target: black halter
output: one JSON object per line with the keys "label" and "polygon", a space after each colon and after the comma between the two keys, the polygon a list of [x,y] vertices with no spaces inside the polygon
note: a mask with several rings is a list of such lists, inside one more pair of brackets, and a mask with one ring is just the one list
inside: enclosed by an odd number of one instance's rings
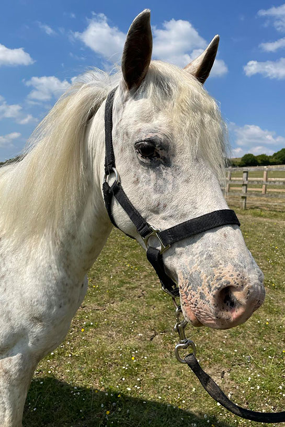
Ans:
{"label": "black halter", "polygon": [[[176,284],[165,272],[163,260],[163,253],[172,246],[171,245],[184,239],[212,229],[218,227],[228,225],[240,225],[239,221],[234,211],[228,209],[215,211],[181,223],[168,229],[162,231],[151,226],[140,214],[130,201],[122,188],[119,175],[116,169],[115,158],[112,139],[112,114],[114,97],[116,88],[109,93],[106,101],[105,112],[105,177],[103,187],[103,191],[106,208],[113,224],[117,227],[112,214],[111,204],[114,196],[132,221],[143,240],[147,249],[147,258],[154,268],[161,282],[163,290],[167,292],[173,297],[179,296],[179,290]],[[156,236],[160,243],[160,249],[153,248],[148,244],[150,236]],[[115,182],[110,186],[108,182],[109,175],[115,173]]]}

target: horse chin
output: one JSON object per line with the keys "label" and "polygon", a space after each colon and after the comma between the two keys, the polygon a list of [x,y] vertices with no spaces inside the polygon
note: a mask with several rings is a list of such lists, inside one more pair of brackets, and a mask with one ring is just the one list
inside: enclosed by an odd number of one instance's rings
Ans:
{"label": "horse chin", "polygon": [[223,330],[231,328],[237,326],[241,323],[244,323],[247,319],[248,321],[248,317],[244,318],[242,322],[240,320],[231,322],[230,326],[227,321],[229,320],[229,318],[225,319],[219,319],[219,321],[216,321],[216,320],[209,317],[208,318],[204,318],[200,320],[199,319],[194,313],[191,308],[187,307],[187,308],[183,307],[183,309],[182,309],[185,320],[195,327],[208,327],[212,329],[218,329]]}
{"label": "horse chin", "polygon": [[187,322],[191,323],[191,325],[195,327],[199,327],[204,326],[196,316],[189,306],[185,311],[185,309],[182,305],[182,309],[184,317]]}

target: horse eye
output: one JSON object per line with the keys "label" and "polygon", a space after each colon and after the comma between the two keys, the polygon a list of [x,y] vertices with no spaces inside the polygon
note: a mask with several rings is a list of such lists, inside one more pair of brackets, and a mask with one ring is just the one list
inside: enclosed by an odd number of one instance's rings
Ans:
{"label": "horse eye", "polygon": [[152,141],[140,141],[135,144],[135,148],[137,152],[141,156],[145,158],[150,158],[157,157],[156,148]]}

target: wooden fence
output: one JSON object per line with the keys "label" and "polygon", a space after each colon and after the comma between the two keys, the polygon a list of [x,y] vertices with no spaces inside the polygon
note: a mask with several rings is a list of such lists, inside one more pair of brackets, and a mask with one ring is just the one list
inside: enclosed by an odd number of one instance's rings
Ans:
{"label": "wooden fence", "polygon": [[[241,200],[241,205],[242,209],[246,209],[247,201],[247,197],[264,197],[285,198],[285,165],[280,166],[253,167],[239,168],[235,168],[233,167],[227,168],[227,176],[224,185],[222,185],[226,198],[230,196],[230,193],[240,194]],[[275,172],[275,175],[282,175],[284,171],[284,177],[277,177],[271,176],[271,172]],[[260,178],[252,175],[262,175]],[[282,173],[276,174],[277,171]]]}

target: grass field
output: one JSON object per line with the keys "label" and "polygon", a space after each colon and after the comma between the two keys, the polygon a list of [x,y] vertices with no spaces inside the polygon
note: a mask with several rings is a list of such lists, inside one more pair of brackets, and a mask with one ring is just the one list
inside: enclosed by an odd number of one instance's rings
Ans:
{"label": "grass field", "polygon": [[[90,272],[88,293],[72,324],[70,331],[64,343],[40,363],[34,377],[28,396],[24,417],[24,427],[93,427],[101,426],[148,427],[209,426],[214,427],[253,426],[258,424],[243,420],[227,412],[211,400],[187,367],[177,362],[173,351],[177,338],[173,330],[175,319],[173,306],[170,298],[160,290],[159,282],[138,245],[115,230],[99,259]],[[246,324],[232,330],[218,331],[202,328],[196,329],[189,327],[188,334],[196,343],[198,357],[203,368],[210,373],[223,389],[235,402],[251,409],[270,411],[285,410],[285,280],[284,275],[285,246],[285,216],[283,212],[253,209],[249,211],[237,211],[246,242],[265,275],[267,297],[264,305]]]}
{"label": "grass field", "polygon": [[[256,217],[266,217],[270,214],[271,218],[285,219],[285,197],[281,198],[269,197],[271,198],[254,196],[253,198],[249,193],[246,203],[247,209],[246,211],[247,215],[252,215]],[[231,191],[226,198],[227,201],[235,210],[241,208],[241,198],[240,194],[235,194]]]}

